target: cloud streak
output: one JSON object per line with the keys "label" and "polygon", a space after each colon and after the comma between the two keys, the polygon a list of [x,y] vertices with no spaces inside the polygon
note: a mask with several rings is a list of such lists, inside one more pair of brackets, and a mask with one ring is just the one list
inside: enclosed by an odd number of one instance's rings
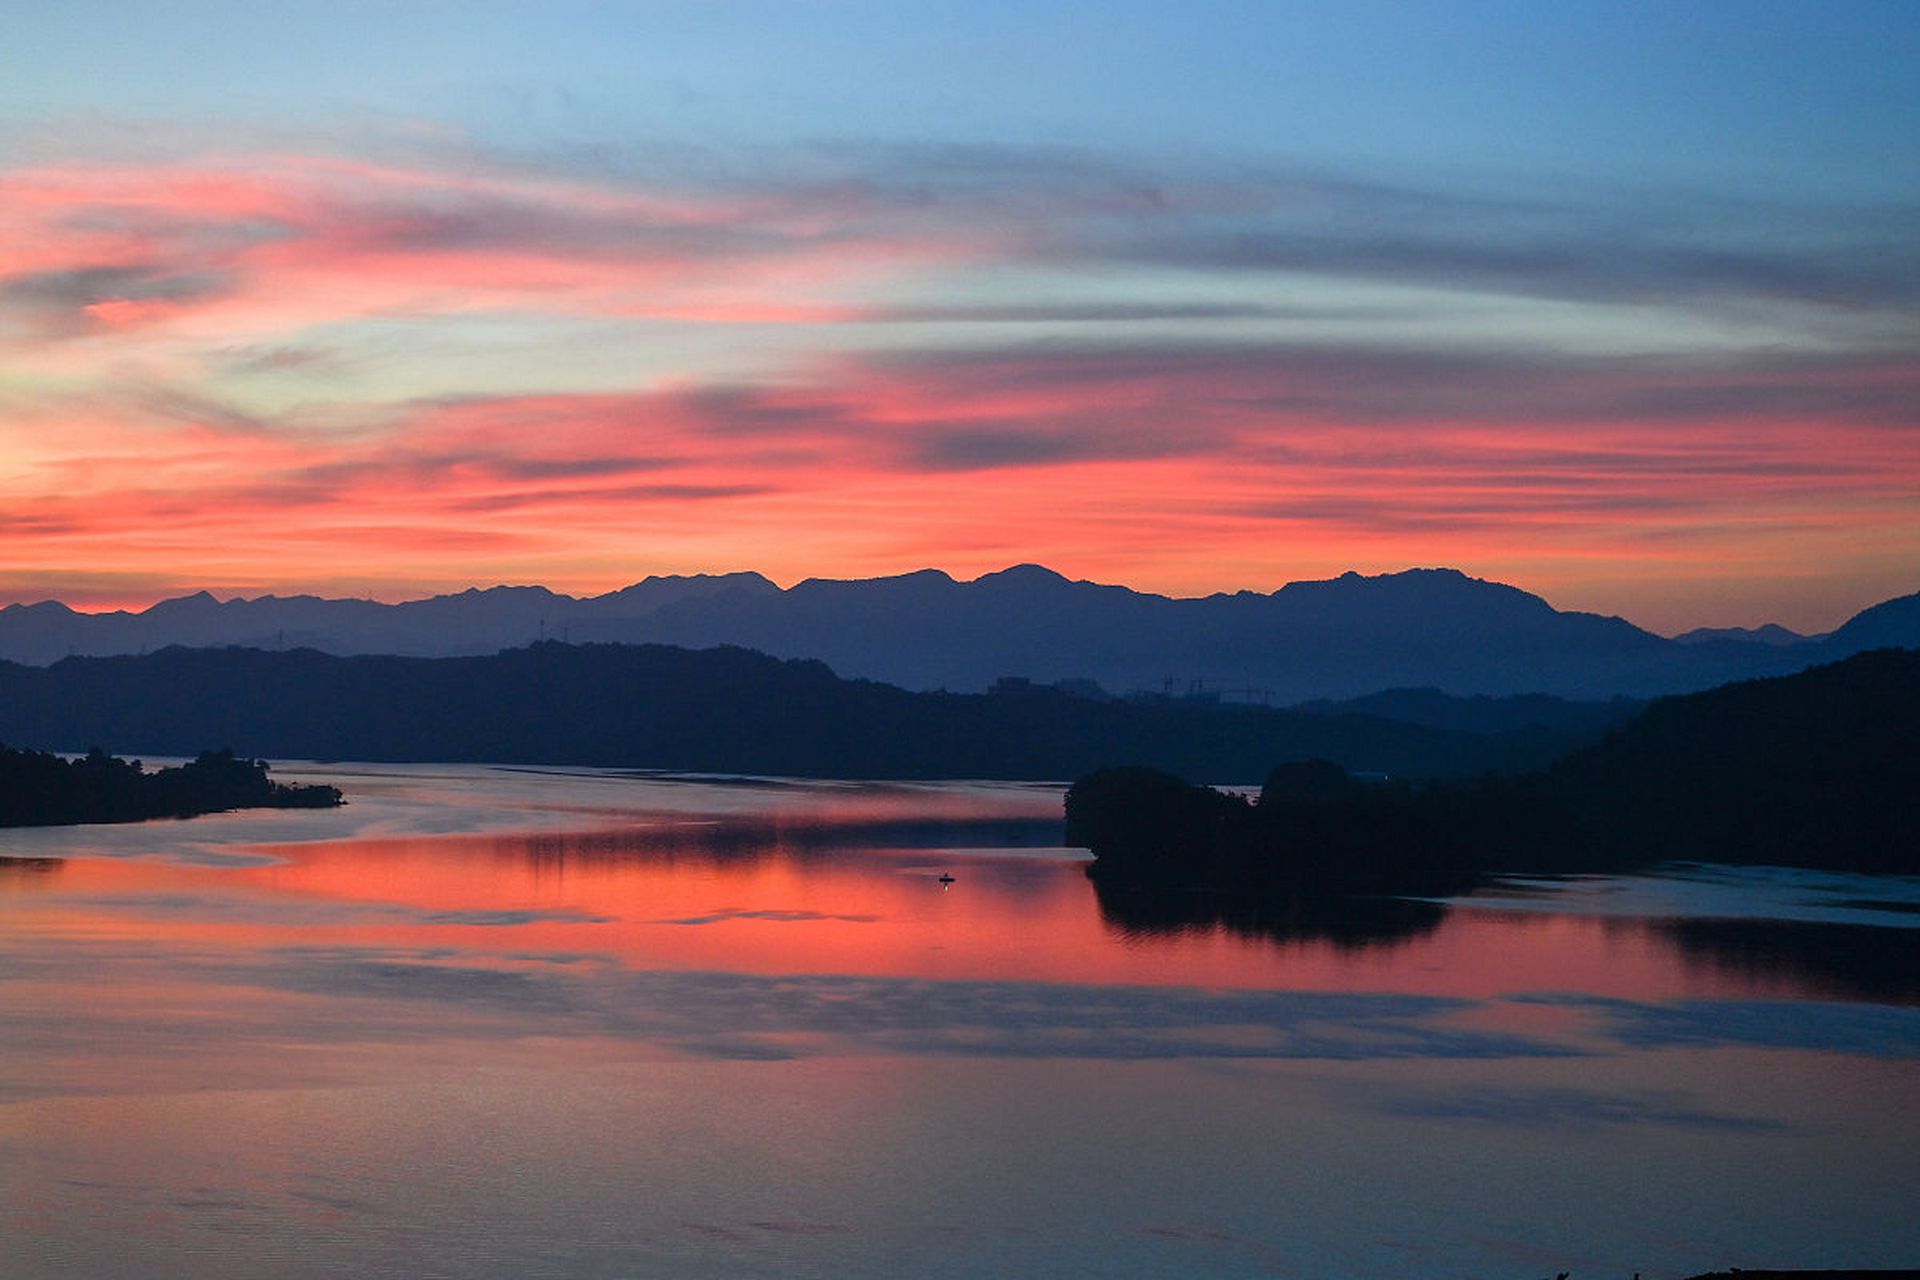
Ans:
{"label": "cloud streak", "polygon": [[823,144],[774,153],[539,162],[422,142],[385,158],[273,149],[0,169],[0,485],[11,533],[0,596],[106,572],[148,598],[192,587],[324,590],[349,578],[398,594],[516,578],[602,591],[656,570],[754,567],[782,578],[1046,561],[1073,572],[1181,594],[1417,563],[1456,563],[1590,608],[1614,603],[1560,589],[1664,574],[1672,589],[1711,566],[1778,577],[1846,573],[1866,601],[1908,589],[1920,474],[1920,351],[1907,318],[1920,278],[1898,210],[1863,207],[1850,219],[1784,203],[1511,191],[1041,148]]}

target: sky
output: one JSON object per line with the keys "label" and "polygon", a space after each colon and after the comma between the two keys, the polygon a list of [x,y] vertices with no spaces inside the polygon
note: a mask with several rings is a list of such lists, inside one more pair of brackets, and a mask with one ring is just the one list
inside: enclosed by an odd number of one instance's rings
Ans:
{"label": "sky", "polygon": [[1913,3],[1378,3],[765,0],[0,4],[0,600],[129,608],[192,591],[409,597],[506,582],[595,594],[656,574],[756,569],[781,582],[941,568],[965,578],[1020,562],[1177,596],[1444,565],[1664,631],[1773,621],[1814,632],[1920,584],[1920,16]]}

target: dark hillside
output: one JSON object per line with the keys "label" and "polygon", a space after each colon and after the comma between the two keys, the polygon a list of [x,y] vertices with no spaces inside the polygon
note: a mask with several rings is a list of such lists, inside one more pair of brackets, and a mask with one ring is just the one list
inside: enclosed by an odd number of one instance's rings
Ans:
{"label": "dark hillside", "polygon": [[1541,762],[1538,743],[1528,735],[1472,734],[1354,715],[1316,715],[1179,700],[1142,703],[1092,701],[1044,688],[992,695],[917,693],[873,682],[840,680],[821,662],[776,659],[737,648],[691,650],[655,645],[566,645],[551,642],[475,658],[335,657],[310,650],[170,649],[142,657],[68,658],[45,669],[0,664],[0,737],[71,750],[98,742],[120,751],[177,754],[215,740],[279,758],[546,763],[817,776],[1067,778],[1118,760],[1142,760],[1223,783],[1256,782],[1274,758],[1314,755],[1357,769],[1417,775],[1461,774]]}
{"label": "dark hillside", "polygon": [[1586,857],[1640,861],[1677,859],[1885,870],[1912,869],[1920,851],[1920,650],[1878,650],[1789,676],[1741,682],[1700,693],[1663,699],[1601,741],[1571,754],[1554,767],[1540,789],[1540,798],[1563,811],[1566,838]]}
{"label": "dark hillside", "polygon": [[1885,649],[1805,672],[1661,700],[1607,737],[1536,773],[1422,787],[1357,779],[1329,760],[1277,765],[1256,805],[1148,768],[1108,769],[1081,777],[1067,795],[1067,839],[1094,850],[1096,879],[1224,890],[1265,901],[1284,891],[1421,895],[1451,892],[1487,874],[1519,871],[1614,872],[1671,860],[1920,874],[1920,652]]}

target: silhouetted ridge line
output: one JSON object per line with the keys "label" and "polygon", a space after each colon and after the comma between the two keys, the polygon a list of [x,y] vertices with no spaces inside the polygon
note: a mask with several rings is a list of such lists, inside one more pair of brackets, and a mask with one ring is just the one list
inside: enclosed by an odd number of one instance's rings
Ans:
{"label": "silhouetted ridge line", "polygon": [[1066,795],[1067,840],[1096,853],[1089,873],[1102,883],[1229,892],[1254,903],[1296,893],[1442,895],[1459,892],[1492,872],[1614,872],[1671,860],[1776,865],[1908,874],[1920,872],[1920,652],[1884,649],[1787,677],[1737,683],[1703,693],[1663,699],[1603,738],[1534,773],[1426,786],[1356,777],[1335,762],[1313,760],[1279,765],[1269,776],[1257,801],[1188,783],[1154,767],[1109,768],[1080,777]]}
{"label": "silhouetted ridge line", "polygon": [[1081,697],[1040,685],[1000,695],[917,693],[870,681],[844,681],[818,661],[784,660],[738,648],[561,644],[551,641],[484,657],[433,659],[372,656],[341,658],[313,651],[172,648],[141,657],[64,659],[46,668],[0,663],[0,736],[56,748],[104,742],[121,751],[176,754],[207,740],[240,742],[274,757],[590,765],[740,773],[889,778],[979,777],[1061,780],[1121,760],[1141,760],[1227,782],[1257,780],[1273,758],[1315,754],[1362,769],[1426,775],[1534,765],[1575,739],[1538,733],[1478,734],[1350,714],[1308,714],[1178,699],[1139,703]]}
{"label": "silhouetted ridge line", "polygon": [[1641,698],[1792,671],[1878,646],[1920,646],[1920,594],[1873,606],[1827,637],[1799,640],[1777,629],[1704,631],[1671,641],[1616,618],[1556,609],[1535,594],[1446,568],[1291,583],[1269,594],[1245,591],[1179,599],[1067,578],[1040,565],[1019,565],[963,583],[936,569],[862,580],[809,579],[784,590],[757,573],[655,577],[600,596],[579,599],[536,586],[492,587],[393,605],[302,596],[219,602],[203,591],[138,613],[79,614],[53,603],[0,609],[0,658],[46,665],[66,656],[130,655],[177,644],[412,656],[478,656],[543,640],[748,647],[780,657],[820,659],[842,674],[922,690],[983,691],[1005,676],[1040,684],[1086,680],[1118,696],[1140,691],[1187,693],[1272,705],[1363,696],[1388,688],[1431,687],[1455,695],[1547,694],[1578,699]]}

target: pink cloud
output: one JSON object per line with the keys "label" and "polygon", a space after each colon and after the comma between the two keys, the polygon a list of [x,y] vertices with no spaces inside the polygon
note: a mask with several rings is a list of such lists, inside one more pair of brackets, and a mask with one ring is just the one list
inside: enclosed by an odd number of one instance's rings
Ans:
{"label": "pink cloud", "polygon": [[[563,181],[365,164],[323,157],[253,156],[193,165],[22,169],[0,174],[0,311],[32,309],[31,339],[197,320],[198,332],[259,335],[371,315],[459,313],[511,308],[612,316],[654,316],[705,323],[817,323],[856,315],[845,307],[807,300],[807,291],[985,253],[987,236],[933,223],[838,222],[812,198],[696,196]],[[167,275],[205,280],[200,291],[154,296],[155,280]]]}
{"label": "pink cloud", "polygon": [[[712,325],[877,325],[894,312],[842,299],[926,269],[1071,257],[1072,219],[1173,217],[1179,202],[1019,201],[952,206],[852,184],[756,191],[696,191],[292,155],[254,155],[168,165],[0,171],[0,355],[37,390],[0,404],[0,584],[111,572],[126,581],[457,583],[515,578],[594,590],[659,570],[754,567],[784,578],[940,566],[965,573],[1036,559],[1074,573],[1190,593],[1334,572],[1448,563],[1538,586],[1634,578],[1675,584],[1716,572],[1851,573],[1887,583],[1920,559],[1920,365],[1908,354],[1582,360],[1515,343],[1502,350],[1110,340],[779,358],[730,384],[690,378],[617,390],[307,405],[275,413],[223,403],[213,369],[324,368],[307,331],[360,320],[500,314]],[[1261,319],[1261,309],[1159,302],[1058,312],[1068,321]],[[920,318],[1028,322],[1045,310],[1015,304],[921,310]]]}
{"label": "pink cloud", "polygon": [[[1698,416],[1649,422],[1521,417],[1513,405],[1492,420],[1343,418],[1319,400],[1291,408],[1285,367],[1088,374],[1073,358],[1050,378],[1034,358],[1009,371],[962,361],[833,359],[810,380],[763,386],[684,385],[651,392],[477,397],[386,407],[380,430],[248,430],[209,407],[154,398],[50,409],[38,424],[81,444],[42,444],[37,461],[7,483],[10,525],[0,580],[64,567],[234,582],[305,583],[339,570],[391,582],[534,580],[577,590],[608,589],[652,571],[754,566],[779,578],[895,571],[931,563],[965,574],[1038,559],[1070,573],[1190,594],[1360,569],[1451,563],[1541,589],[1629,577],[1667,582],[1849,571],[1886,583],[1920,557],[1920,437],[1878,424],[1879,410],[1841,396],[1823,418]],[[1901,374],[1870,370],[1860,380],[1900,384]],[[1596,381],[1578,368],[1560,375],[1572,387]],[[1551,399],[1536,385],[1517,404]]]}

